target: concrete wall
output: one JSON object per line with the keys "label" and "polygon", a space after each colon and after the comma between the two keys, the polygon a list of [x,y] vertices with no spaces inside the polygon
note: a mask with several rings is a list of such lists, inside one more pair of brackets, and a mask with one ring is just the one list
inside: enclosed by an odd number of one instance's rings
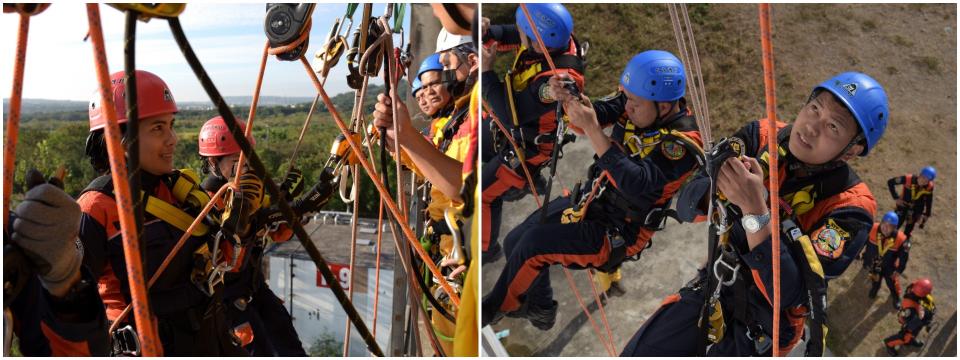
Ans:
{"label": "concrete wall", "polygon": [[[409,40],[411,44],[410,51],[413,58],[409,71],[411,84],[413,78],[419,69],[420,64],[424,58],[435,52],[437,36],[442,27],[438,19],[434,16],[431,8],[429,4],[411,4],[410,13],[411,18],[410,23],[410,29]],[[411,95],[406,102],[407,106],[411,111],[411,116],[423,122],[414,124],[419,128],[427,124],[415,101]]]}
{"label": "concrete wall", "polygon": [[[345,334],[346,315],[330,288],[317,286],[321,279],[313,262],[279,255],[269,255],[268,285],[284,303],[288,310],[292,310],[293,322],[306,351],[322,333],[331,333],[335,339],[342,342]],[[378,308],[377,341],[382,349],[388,349],[391,324],[393,287],[393,270],[381,269]],[[358,268],[359,274],[355,274],[354,305],[372,332],[372,324],[375,281],[375,268]],[[350,356],[369,356],[363,341],[354,328],[351,332]],[[341,279],[341,286],[348,283],[348,271],[335,271]],[[293,264],[292,272],[293,276],[292,283],[293,293],[291,299],[291,260]]]}

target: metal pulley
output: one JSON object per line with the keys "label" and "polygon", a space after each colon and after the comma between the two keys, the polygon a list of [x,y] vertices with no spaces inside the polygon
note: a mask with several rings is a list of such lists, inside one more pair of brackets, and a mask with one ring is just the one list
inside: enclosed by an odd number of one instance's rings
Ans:
{"label": "metal pulley", "polygon": [[[266,7],[266,13],[264,25],[264,31],[269,41],[270,47],[275,48],[291,44],[298,40],[305,32],[309,31],[310,17],[315,6],[313,3],[299,4],[277,3],[268,3]],[[298,59],[308,47],[309,37],[292,50],[276,55],[279,60],[292,61]]]}

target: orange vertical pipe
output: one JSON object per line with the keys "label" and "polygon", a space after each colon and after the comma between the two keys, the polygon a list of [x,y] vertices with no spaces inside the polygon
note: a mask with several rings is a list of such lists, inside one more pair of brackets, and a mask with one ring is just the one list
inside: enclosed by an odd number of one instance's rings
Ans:
{"label": "orange vertical pipe", "polygon": [[3,182],[3,226],[5,231],[9,230],[9,203],[14,180],[15,168],[16,145],[18,141],[18,135],[21,107],[22,91],[29,25],[30,15],[20,14],[20,19],[17,40],[17,46],[14,67],[14,72],[9,111],[7,117],[7,137],[4,145]]}
{"label": "orange vertical pipe", "polygon": [[771,12],[769,4],[759,4],[759,20],[760,24],[764,83],[765,91],[767,121],[771,124],[768,128],[769,180],[771,225],[773,288],[773,356],[780,356],[779,350],[780,298],[780,234],[779,211],[779,191],[778,144],[775,140],[777,136],[776,101],[772,42],[771,35],[770,16]]}
{"label": "orange vertical pipe", "polygon": [[108,69],[98,4],[87,4],[87,9],[90,39],[92,44],[101,100],[106,118],[105,135],[110,163],[115,195],[118,209],[126,268],[133,306],[133,310],[143,356],[162,356],[162,348],[158,337],[157,328],[149,307],[143,263],[141,258],[139,240],[133,214],[133,201],[128,183],[124,148],[121,144],[121,133],[117,120],[111,89],[110,74]]}

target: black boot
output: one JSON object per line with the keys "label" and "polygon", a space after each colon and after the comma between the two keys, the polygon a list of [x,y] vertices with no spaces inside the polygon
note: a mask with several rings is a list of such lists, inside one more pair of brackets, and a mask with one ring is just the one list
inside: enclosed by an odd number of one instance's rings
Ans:
{"label": "black boot", "polygon": [[868,294],[868,296],[871,300],[872,299],[876,298],[879,288],[879,286],[872,286]]}
{"label": "black boot", "polygon": [[915,338],[908,344],[907,345],[915,347],[923,347],[924,345],[925,344],[921,341]]}
{"label": "black boot", "polygon": [[531,305],[528,309],[527,318],[534,327],[545,331],[551,329],[555,324],[558,308],[558,303],[553,300],[551,306],[547,307],[541,307],[537,305]]}
{"label": "black boot", "polygon": [[503,253],[501,245],[497,242],[493,242],[488,245],[488,250],[483,252],[481,260],[482,264],[486,264],[495,262],[503,257]]}
{"label": "black boot", "polygon": [[527,318],[533,326],[544,331],[551,329],[555,323],[558,307],[558,303],[553,300],[551,306],[547,307],[543,307],[539,305],[533,304],[526,302],[518,310],[507,314],[508,317],[517,318]]}

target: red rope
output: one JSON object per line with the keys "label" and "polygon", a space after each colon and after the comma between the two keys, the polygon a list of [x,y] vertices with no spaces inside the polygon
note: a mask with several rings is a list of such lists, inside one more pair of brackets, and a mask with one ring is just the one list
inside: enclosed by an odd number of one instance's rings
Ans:
{"label": "red rope", "polygon": [[769,182],[770,201],[773,280],[773,356],[780,356],[779,336],[780,312],[780,261],[779,197],[778,144],[776,140],[777,136],[776,103],[773,54],[770,21],[771,10],[769,4],[759,4],[759,10],[763,67],[767,120],[770,124],[768,128]]}

